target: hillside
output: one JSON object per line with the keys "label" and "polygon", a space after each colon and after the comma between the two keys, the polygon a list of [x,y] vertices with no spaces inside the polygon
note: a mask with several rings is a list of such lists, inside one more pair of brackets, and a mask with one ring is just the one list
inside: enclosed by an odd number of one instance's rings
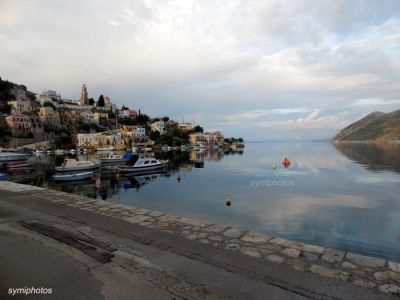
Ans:
{"label": "hillside", "polygon": [[3,80],[0,76],[0,112],[5,113],[9,113],[10,108],[8,104],[6,103],[10,100],[13,100],[15,97],[12,92],[12,90],[16,88],[25,90],[27,93],[27,97],[34,98],[34,93],[28,91],[26,86],[5,80]]}
{"label": "hillside", "polygon": [[400,110],[397,110],[390,113],[374,112],[342,129],[333,139],[333,141],[364,141],[383,142],[400,141]]}

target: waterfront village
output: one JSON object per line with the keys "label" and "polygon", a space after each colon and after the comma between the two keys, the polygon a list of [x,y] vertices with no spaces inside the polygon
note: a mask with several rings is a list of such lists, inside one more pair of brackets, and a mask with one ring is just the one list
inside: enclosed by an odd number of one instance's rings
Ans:
{"label": "waterfront village", "polygon": [[100,95],[97,100],[89,96],[88,88],[84,83],[81,88],[79,100],[66,99],[54,90],[45,90],[38,94],[28,91],[26,86],[6,81],[0,79],[0,145],[17,148],[26,145],[33,145],[31,150],[40,151],[76,149],[87,151],[145,149],[162,150],[172,150],[192,148],[212,148],[227,147],[233,149],[244,147],[243,138],[224,138],[223,133],[219,131],[204,131],[202,127],[191,122],[184,121],[178,122],[166,116],[156,117],[151,117],[136,109],[124,105],[120,108],[112,102],[109,96]]}

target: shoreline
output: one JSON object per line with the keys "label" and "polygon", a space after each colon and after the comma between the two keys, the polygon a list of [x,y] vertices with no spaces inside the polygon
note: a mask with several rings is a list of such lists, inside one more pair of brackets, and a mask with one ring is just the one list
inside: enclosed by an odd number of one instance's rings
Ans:
{"label": "shoreline", "polygon": [[26,194],[36,194],[41,200],[65,207],[81,210],[89,213],[123,221],[140,226],[147,229],[175,236],[189,241],[214,247],[216,254],[222,251],[229,251],[261,261],[267,261],[276,265],[289,267],[294,271],[298,271],[306,273],[312,273],[322,277],[331,278],[358,286],[392,295],[400,295],[400,263],[374,257],[360,255],[355,253],[298,242],[246,230],[238,229],[227,225],[211,223],[207,221],[176,216],[171,214],[126,205],[116,204],[109,202],[32,186],[3,181],[0,184],[0,190],[22,195]]}

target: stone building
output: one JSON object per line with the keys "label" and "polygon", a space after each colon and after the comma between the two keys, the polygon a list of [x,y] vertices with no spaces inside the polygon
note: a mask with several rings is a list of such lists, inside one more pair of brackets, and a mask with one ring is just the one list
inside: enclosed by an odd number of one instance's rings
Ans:
{"label": "stone building", "polygon": [[84,83],[81,89],[80,102],[82,106],[88,106],[89,104],[89,100],[88,95],[87,88],[85,84]]}

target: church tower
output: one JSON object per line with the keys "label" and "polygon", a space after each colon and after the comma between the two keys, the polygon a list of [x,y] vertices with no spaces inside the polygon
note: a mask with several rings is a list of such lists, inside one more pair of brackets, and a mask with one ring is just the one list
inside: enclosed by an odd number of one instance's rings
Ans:
{"label": "church tower", "polygon": [[89,105],[88,96],[87,88],[85,84],[84,83],[81,89],[80,101],[81,105],[85,106]]}

